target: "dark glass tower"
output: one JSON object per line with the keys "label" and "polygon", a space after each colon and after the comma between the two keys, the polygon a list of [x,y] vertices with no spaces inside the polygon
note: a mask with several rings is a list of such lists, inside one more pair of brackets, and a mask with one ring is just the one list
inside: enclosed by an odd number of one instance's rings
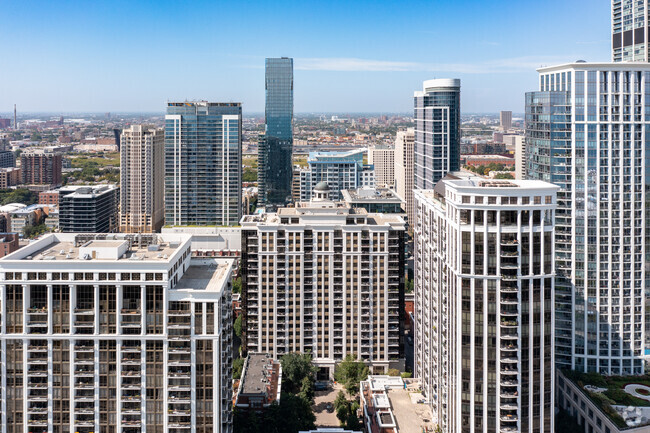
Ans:
{"label": "dark glass tower", "polygon": [[259,196],[262,203],[284,205],[291,196],[292,180],[293,173],[292,166],[293,133],[292,129],[293,111],[293,58],[266,58],[265,81],[266,100],[265,113],[266,131],[265,136],[260,141],[258,153],[258,172]]}
{"label": "dark glass tower", "polygon": [[423,91],[414,92],[414,101],[415,135],[414,148],[415,152],[414,167],[414,185],[416,189],[433,189],[436,183],[448,173],[460,169],[460,79],[435,79],[423,82]]}

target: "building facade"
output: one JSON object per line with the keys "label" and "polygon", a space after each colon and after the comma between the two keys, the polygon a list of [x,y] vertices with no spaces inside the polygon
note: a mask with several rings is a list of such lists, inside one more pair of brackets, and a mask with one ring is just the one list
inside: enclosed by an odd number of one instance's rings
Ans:
{"label": "building facade", "polygon": [[423,90],[414,92],[414,116],[415,122],[414,155],[414,184],[416,189],[433,189],[434,185],[450,171],[456,171],[460,169],[460,79],[435,79],[423,82]]}
{"label": "building facade", "polygon": [[301,203],[295,208],[279,208],[278,212],[243,217],[242,225],[242,298],[245,335],[244,344],[248,351],[268,353],[276,359],[289,352],[311,353],[315,364],[321,368],[319,376],[326,379],[333,374],[334,365],[349,355],[368,363],[377,371],[384,371],[391,366],[399,366],[403,357],[402,332],[399,325],[403,317],[404,287],[404,222],[399,216],[367,213],[364,209],[354,209],[325,199],[329,191],[324,183],[315,188],[320,197],[310,203]]}
{"label": "building facade", "polygon": [[415,306],[414,319],[415,335],[414,374],[420,381],[439,428],[448,433],[485,432],[553,432],[554,371],[553,346],[553,237],[557,187],[541,181],[490,180],[474,177],[460,178],[453,173],[436,184],[435,190],[416,190],[415,263]]}
{"label": "building facade", "polygon": [[649,54],[650,46],[648,43],[649,38],[648,19],[650,15],[649,3],[648,0],[612,0],[612,60],[615,62],[648,62],[650,59]]}
{"label": "building facade", "polygon": [[306,202],[312,198],[314,187],[321,182],[326,182],[330,189],[330,199],[335,200],[342,200],[342,190],[376,186],[373,166],[363,164],[363,156],[366,149],[356,149],[347,151],[335,152],[310,152],[308,159],[308,168],[300,172],[300,201]]}
{"label": "building facade", "polygon": [[265,65],[265,89],[266,93],[265,118],[266,129],[264,137],[260,139],[258,150],[258,174],[259,196],[260,202],[277,205],[284,205],[291,198],[293,167],[292,157],[293,147],[293,58],[281,57],[283,58],[267,58]]}
{"label": "building facade", "polygon": [[100,186],[91,186],[59,189],[59,227],[61,232],[68,233],[111,233],[117,229],[117,222],[119,198],[119,188],[114,185],[104,185]]}
{"label": "building facade", "polygon": [[230,309],[232,260],[195,261],[190,258],[190,236],[65,234],[52,234],[0,259],[0,292],[3,308],[0,336],[3,391],[1,396],[3,433],[44,431],[89,433],[94,432],[231,432],[232,319]]}
{"label": "building facade", "polygon": [[500,111],[500,127],[503,131],[507,131],[511,129],[512,127],[512,111]]}
{"label": "building facade", "polygon": [[8,150],[0,150],[0,168],[6,168],[15,167],[16,164],[16,160],[15,155],[12,151]]}
{"label": "building facade", "polygon": [[242,112],[240,103],[215,103],[201,101],[197,102],[169,102],[165,119],[165,225],[217,225],[224,226],[237,225],[242,215]]}
{"label": "building facade", "polygon": [[407,215],[407,221],[410,227],[414,224],[415,219],[413,191],[414,187],[414,147],[415,131],[412,127],[404,131],[398,131],[396,136],[395,145],[395,192],[405,201],[405,208]]}
{"label": "building facade", "polygon": [[612,375],[642,374],[644,370],[643,356],[645,344],[644,316],[647,280],[645,266],[647,212],[645,206],[648,187],[647,162],[650,146],[650,113],[650,65],[607,63],[601,64],[575,63],[540,69],[540,89],[526,95],[526,134],[528,177],[553,183],[559,186],[555,245],[557,277],[555,285],[556,297],[556,359],[558,367]]}
{"label": "building facade", "polygon": [[375,185],[382,187],[393,187],[395,183],[395,149],[393,146],[383,145],[376,145],[368,148],[368,164],[374,166]]}
{"label": "building facade", "polygon": [[120,194],[119,231],[125,233],[149,233],[159,231],[164,220],[164,129],[138,125],[132,125],[122,131],[120,142]]}
{"label": "building facade", "polygon": [[21,171],[22,183],[31,185],[33,184],[58,185],[62,185],[62,155],[58,153],[54,153],[41,150],[31,150],[20,155],[21,163]]}
{"label": "building facade", "polygon": [[21,169],[13,167],[9,167],[5,168],[0,168],[0,189],[6,189],[15,186],[21,183]]}

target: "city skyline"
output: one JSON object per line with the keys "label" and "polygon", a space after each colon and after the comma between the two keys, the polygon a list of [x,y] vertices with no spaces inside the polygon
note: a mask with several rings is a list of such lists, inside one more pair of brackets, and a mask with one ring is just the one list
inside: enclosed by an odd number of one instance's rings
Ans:
{"label": "city skyline", "polygon": [[[253,2],[247,5],[211,5],[194,3],[192,9],[160,1],[155,8],[139,3],[128,5],[129,14],[122,13],[126,8],[96,4],[80,9],[70,2],[26,7],[20,4],[6,4],[6,16],[13,18],[0,31],[5,40],[17,41],[9,45],[4,61],[11,66],[2,73],[0,112],[11,111],[14,103],[28,112],[95,112],[116,111],[135,112],[158,111],[167,100],[201,99],[242,102],[245,113],[264,111],[264,57],[287,56],[295,58],[295,112],[409,112],[411,90],[424,80],[448,76],[462,78],[465,89],[462,104],[467,112],[525,111],[522,95],[536,81],[536,67],[578,60],[603,61],[610,59],[610,14],[605,0],[601,8],[581,0],[565,4],[528,4],[515,8],[504,2],[500,5],[469,1],[450,3],[412,1],[407,4],[386,1],[372,4],[364,1],[327,8],[313,3],[273,7],[265,2]],[[222,45],[218,38],[226,32],[237,32],[234,43]],[[268,34],[260,24],[267,19],[283,31]],[[429,22],[437,14],[448,18],[432,27]],[[180,75],[192,69],[193,80],[179,80]],[[216,31],[206,30],[205,24],[218,22]],[[580,10],[585,19],[577,22],[571,18]],[[547,32],[551,24],[563,32]],[[544,30],[545,38],[534,37]],[[182,27],[183,32],[167,31]]]}

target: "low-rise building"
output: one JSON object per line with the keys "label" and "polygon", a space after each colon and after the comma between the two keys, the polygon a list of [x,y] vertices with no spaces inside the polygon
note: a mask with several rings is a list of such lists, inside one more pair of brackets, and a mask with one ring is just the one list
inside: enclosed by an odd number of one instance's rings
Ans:
{"label": "low-rise building", "polygon": [[19,243],[19,233],[0,233],[0,257],[3,257],[15,251],[20,248]]}
{"label": "low-rise building", "polygon": [[492,164],[500,164],[506,167],[515,167],[515,159],[511,157],[498,155],[467,155],[463,157],[465,165],[474,166],[482,166]]}
{"label": "low-rise building", "polygon": [[10,213],[10,232],[23,233],[25,226],[34,226],[40,224],[45,216],[45,212],[42,205],[34,204],[14,211]]}
{"label": "low-rise building", "polygon": [[270,354],[256,353],[249,353],[245,361],[237,394],[235,406],[240,409],[259,412],[270,406],[274,402],[280,402],[282,375],[282,368],[280,362],[273,359]]}
{"label": "low-rise building", "polygon": [[39,204],[48,205],[54,205],[58,206],[59,202],[59,190],[50,190],[44,191],[39,193]]}
{"label": "low-rise building", "polygon": [[364,433],[395,433],[434,432],[434,426],[431,420],[431,413],[429,407],[425,404],[419,389],[419,382],[413,381],[406,383],[402,378],[382,375],[371,375],[365,380],[360,383],[361,406],[363,411]]}
{"label": "low-rise building", "polygon": [[59,211],[61,232],[76,233],[109,233],[117,229],[117,224],[119,189],[116,185],[101,185],[97,186],[85,186],[73,188],[60,188],[60,199]]}

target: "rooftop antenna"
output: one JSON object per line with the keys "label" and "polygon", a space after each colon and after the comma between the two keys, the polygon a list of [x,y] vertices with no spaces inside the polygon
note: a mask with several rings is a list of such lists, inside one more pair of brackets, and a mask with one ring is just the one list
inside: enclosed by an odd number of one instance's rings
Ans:
{"label": "rooftop antenna", "polygon": [[16,103],[15,105],[14,103],[14,130],[18,130],[17,117]]}

